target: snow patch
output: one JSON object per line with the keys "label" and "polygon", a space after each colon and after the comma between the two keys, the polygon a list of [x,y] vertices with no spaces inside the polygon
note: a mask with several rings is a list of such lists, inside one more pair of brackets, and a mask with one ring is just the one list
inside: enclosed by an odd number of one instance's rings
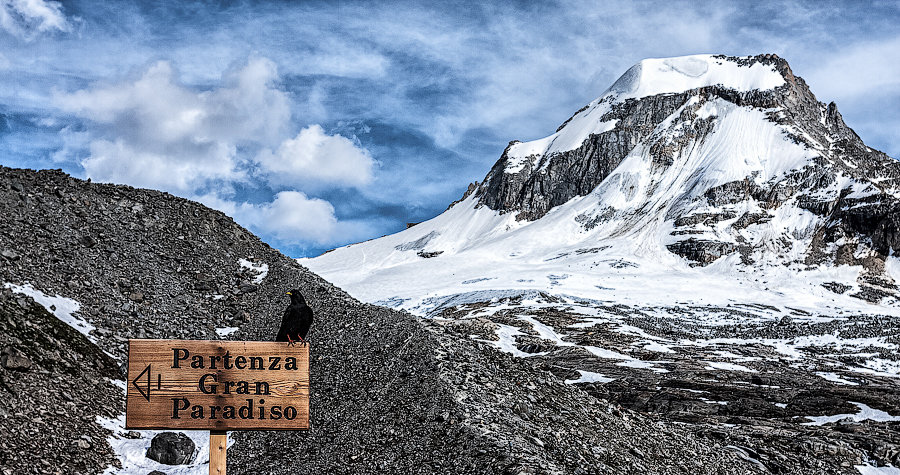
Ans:
{"label": "snow patch", "polygon": [[606,94],[615,94],[619,101],[630,98],[638,98],[662,94],[678,93],[702,87],[718,85],[744,92],[754,90],[770,90],[785,84],[784,77],[771,65],[755,63],[751,66],[742,66],[730,60],[716,58],[711,55],[693,55],[670,58],[646,59],[633,66],[615,82]]}
{"label": "snow patch", "polygon": [[713,370],[742,371],[743,372],[759,372],[756,370],[752,369],[745,366],[732,363],[724,362],[714,362],[706,361],[707,365],[704,369]]}
{"label": "snow patch", "polygon": [[[130,431],[125,429],[126,416],[124,412],[115,418],[109,418],[101,416],[96,416],[96,423],[112,432],[107,440],[123,468],[118,468],[111,466],[104,471],[103,475],[127,475],[148,473],[155,470],[161,471],[169,475],[205,475],[209,473],[209,431],[192,430],[172,431],[183,433],[192,439],[195,445],[194,457],[190,464],[177,466],[161,464],[146,457],[146,453],[154,436],[165,431],[149,430],[132,431],[138,433],[141,437],[134,439],[126,438],[125,434]],[[126,383],[122,380],[111,380],[121,391],[124,400],[126,390]],[[227,440],[227,447],[231,447],[234,441],[229,432]]]}
{"label": "snow patch", "polygon": [[887,466],[879,467],[865,464],[867,465],[856,465],[854,466],[861,475],[900,475],[900,469],[896,468],[892,466]]}
{"label": "snow patch", "polygon": [[893,279],[895,283],[900,284],[900,257],[892,256],[888,256],[885,261],[885,269],[888,275]]}
{"label": "snow patch", "polygon": [[248,260],[242,258],[238,261],[241,268],[245,268],[257,274],[254,278],[253,281],[254,284],[260,284],[267,275],[269,271],[269,266],[265,263],[254,263]]}
{"label": "snow patch", "polygon": [[584,347],[585,349],[595,356],[600,358],[611,359],[617,359],[628,360],[632,357],[610,350],[589,345]]}
{"label": "snow patch", "polygon": [[490,340],[476,339],[476,341],[484,342],[496,347],[501,351],[508,353],[516,357],[520,357],[524,358],[546,354],[546,352],[534,353],[530,353],[524,352],[518,349],[515,344],[515,337],[519,335],[525,335],[517,328],[509,325],[499,324],[495,332],[499,340],[494,341]]}
{"label": "snow patch", "polygon": [[656,367],[656,364],[661,362],[651,361],[646,361],[634,359],[629,359],[629,360],[617,363],[615,364],[618,366],[633,368],[638,369],[647,369],[654,372],[659,373],[665,373],[669,372],[667,369],[661,368]]}
{"label": "snow patch", "polygon": [[821,377],[826,380],[840,384],[845,385],[849,385],[854,386],[858,385],[858,383],[847,380],[843,378],[839,375],[835,373],[831,372],[815,372],[816,375]]}
{"label": "snow patch", "polygon": [[676,352],[669,347],[669,346],[658,343],[659,342],[649,341],[644,344],[643,348],[648,351],[663,353],[673,353]]}
{"label": "snow patch", "polygon": [[856,402],[850,402],[860,409],[856,414],[841,414],[829,416],[804,416],[812,421],[803,425],[822,425],[839,421],[843,419],[850,419],[854,422],[858,422],[866,420],[870,420],[878,422],[889,422],[900,421],[900,416],[892,416],[884,411],[872,408],[862,403]]}
{"label": "snow patch", "polygon": [[87,337],[89,341],[96,344],[97,340],[89,333],[96,328],[83,318],[73,314],[80,310],[80,304],[75,300],[59,296],[49,296],[38,290],[33,288],[31,284],[18,285],[10,283],[5,283],[4,286],[10,289],[14,292],[29,296],[59,319]]}
{"label": "snow patch", "polygon": [[864,361],[861,367],[850,367],[849,369],[855,372],[895,378],[900,377],[900,361],[883,359],[884,358],[874,358]]}
{"label": "snow patch", "polygon": [[224,338],[225,337],[239,330],[239,327],[224,327],[220,328],[216,328],[216,332],[219,336]]}
{"label": "snow patch", "polygon": [[[209,431],[190,430],[174,431],[183,433],[192,439],[196,447],[193,460],[190,464],[177,466],[161,464],[146,457],[146,453],[150,446],[153,437],[163,431],[150,430],[134,431],[140,433],[140,438],[130,439],[125,437],[125,413],[115,418],[106,418],[98,415],[95,423],[113,432],[107,439],[123,468],[118,468],[111,466],[104,471],[103,475],[123,475],[143,473],[148,473],[154,470],[161,471],[169,475],[205,475],[209,473]],[[234,441],[229,432],[227,444],[230,448]]]}
{"label": "snow patch", "polygon": [[567,384],[594,383],[606,383],[614,380],[614,378],[610,378],[603,375],[599,373],[581,370],[577,370],[580,374],[580,378],[569,380],[565,380],[566,385]]}

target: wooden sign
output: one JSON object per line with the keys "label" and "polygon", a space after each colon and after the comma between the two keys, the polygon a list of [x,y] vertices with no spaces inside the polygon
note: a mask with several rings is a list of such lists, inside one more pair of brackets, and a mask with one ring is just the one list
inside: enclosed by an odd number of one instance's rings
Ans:
{"label": "wooden sign", "polygon": [[126,407],[126,429],[188,429],[217,431],[236,430],[286,430],[309,429],[309,347],[278,342],[170,340],[129,340],[129,350]]}

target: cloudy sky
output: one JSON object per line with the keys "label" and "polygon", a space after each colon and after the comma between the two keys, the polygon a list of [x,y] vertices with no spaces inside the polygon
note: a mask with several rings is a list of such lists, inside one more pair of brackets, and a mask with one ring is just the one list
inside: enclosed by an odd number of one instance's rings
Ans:
{"label": "cloudy sky", "polygon": [[742,55],[774,52],[788,59],[795,73],[805,78],[820,101],[836,101],[846,121],[871,146],[900,158],[900,1],[679,2],[674,0],[625,2],[249,2],[0,0],[0,165],[31,168],[60,168],[77,177],[164,190],[220,209],[292,257],[315,255],[326,249],[391,233],[441,213],[474,180],[481,180],[510,140],[530,140],[548,135],[572,113],[602,93],[626,68],[643,58],[708,53]]}

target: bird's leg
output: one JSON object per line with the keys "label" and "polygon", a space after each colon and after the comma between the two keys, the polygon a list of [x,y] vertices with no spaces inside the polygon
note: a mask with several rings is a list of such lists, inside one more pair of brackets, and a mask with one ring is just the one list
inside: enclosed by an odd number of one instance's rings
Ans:
{"label": "bird's leg", "polygon": [[288,342],[289,340],[288,346],[294,346],[295,344],[294,340],[288,335],[287,334]]}
{"label": "bird's leg", "polygon": [[302,346],[307,346],[307,341],[303,337],[298,334],[298,338],[300,339]]}

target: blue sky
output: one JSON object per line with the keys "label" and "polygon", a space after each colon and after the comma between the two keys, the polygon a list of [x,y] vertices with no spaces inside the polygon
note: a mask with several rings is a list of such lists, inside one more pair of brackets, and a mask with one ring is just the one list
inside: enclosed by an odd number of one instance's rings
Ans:
{"label": "blue sky", "polygon": [[627,67],[644,58],[706,53],[742,55],[774,52],[786,58],[822,102],[836,101],[846,121],[871,146],[900,158],[900,4],[896,1],[803,2],[469,2],[167,2],[0,0],[0,165],[34,168],[60,168],[78,177],[163,190],[203,202],[225,212],[287,254],[296,257],[314,255],[330,248],[391,233],[439,214],[474,181],[482,179],[510,140],[530,140],[548,135],[572,113],[602,93]]}

